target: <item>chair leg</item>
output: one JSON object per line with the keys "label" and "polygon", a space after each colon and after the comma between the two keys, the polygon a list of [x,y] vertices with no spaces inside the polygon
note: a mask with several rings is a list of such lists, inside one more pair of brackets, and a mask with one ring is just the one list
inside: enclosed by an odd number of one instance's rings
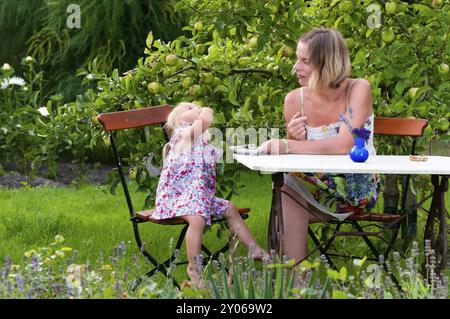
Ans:
{"label": "chair leg", "polygon": [[[308,232],[316,247],[316,248],[311,251],[304,257],[295,264],[296,265],[300,264],[302,261],[307,259],[308,258],[318,250],[322,253],[321,254],[325,256],[329,264],[333,269],[337,269],[335,265],[327,253],[327,249],[332,245],[330,244],[334,241],[335,237],[333,234],[329,239],[322,243],[318,240],[312,229],[308,226]],[[324,248],[323,246],[328,247],[328,248]]]}
{"label": "chair leg", "polygon": [[229,250],[230,246],[229,244],[231,240],[233,237],[233,235],[230,235],[226,244],[219,250],[213,254],[211,255],[211,259],[214,260],[218,259],[221,253],[224,253]]}
{"label": "chair leg", "polygon": [[[362,237],[365,242],[376,258],[378,258],[380,254],[371,241],[368,237],[367,235],[362,235]],[[402,288],[399,283],[397,279],[392,272],[391,272],[390,276],[396,287],[399,291],[400,292],[402,292]],[[356,222],[352,222],[352,225],[360,232],[364,232],[364,231],[360,225]],[[388,256],[383,255],[383,259],[382,264],[384,269],[388,274],[388,270],[386,262],[386,257]],[[384,239],[379,236],[376,237],[380,238],[384,240]]]}
{"label": "chair leg", "polygon": [[[367,235],[363,235],[361,236],[371,251],[374,255],[375,258],[378,258],[380,254],[371,241],[368,237]],[[360,232],[364,233],[364,231],[360,225],[356,222],[352,222],[353,227],[359,231]]]}
{"label": "chair leg", "polygon": [[[174,251],[170,257],[161,263],[157,262],[148,252],[144,247],[141,251],[154,266],[155,264],[155,267],[144,275],[151,278],[154,275],[159,271],[165,276],[169,279],[169,275],[167,269],[174,260],[175,260],[183,242],[187,231],[188,226],[186,224],[180,232]],[[172,277],[173,282],[174,286],[180,289],[178,282]],[[138,281],[133,289],[135,289],[139,285],[142,280],[139,277]],[[183,264],[182,262],[177,264]]]}

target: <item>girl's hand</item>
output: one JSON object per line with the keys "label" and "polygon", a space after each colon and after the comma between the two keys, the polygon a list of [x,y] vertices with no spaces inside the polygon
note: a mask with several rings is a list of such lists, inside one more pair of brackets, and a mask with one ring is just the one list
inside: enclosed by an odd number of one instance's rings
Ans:
{"label": "girl's hand", "polygon": [[213,114],[215,112],[209,107],[203,107],[199,109],[202,111],[201,112]]}
{"label": "girl's hand", "polygon": [[292,118],[288,124],[287,128],[288,134],[289,137],[296,140],[306,140],[306,117],[301,117],[299,112],[297,112]]}
{"label": "girl's hand", "polygon": [[281,154],[285,154],[286,152],[285,146],[283,142],[279,139],[270,139],[262,144],[258,149],[259,152],[265,154],[277,154],[275,155]]}

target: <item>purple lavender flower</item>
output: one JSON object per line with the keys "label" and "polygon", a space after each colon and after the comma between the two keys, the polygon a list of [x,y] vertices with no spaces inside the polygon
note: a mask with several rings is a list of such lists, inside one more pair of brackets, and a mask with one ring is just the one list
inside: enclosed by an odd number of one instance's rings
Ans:
{"label": "purple lavender flower", "polygon": [[[353,128],[350,123],[348,119],[343,114],[339,114],[339,120],[344,123],[347,127],[349,131],[353,136],[354,137],[362,138],[366,140],[368,140],[370,137],[371,131],[364,128],[365,127],[359,128]],[[353,118],[353,116],[349,109],[349,111],[350,117]]]}
{"label": "purple lavender flower", "polygon": [[352,135],[355,137],[362,138],[366,140],[368,140],[370,136],[371,131],[364,128],[354,128],[352,131]]}
{"label": "purple lavender flower", "polygon": [[340,114],[339,115],[339,120],[344,123],[347,127],[349,131],[352,131],[353,128],[352,127],[348,120],[345,116],[346,115]]}
{"label": "purple lavender flower", "polygon": [[352,107],[349,107],[348,110],[349,115],[350,119],[353,119],[353,111]]}

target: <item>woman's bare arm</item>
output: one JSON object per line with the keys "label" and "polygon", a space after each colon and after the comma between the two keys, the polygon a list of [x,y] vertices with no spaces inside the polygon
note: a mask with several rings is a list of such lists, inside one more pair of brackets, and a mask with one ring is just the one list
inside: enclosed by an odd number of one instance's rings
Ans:
{"label": "woman's bare arm", "polygon": [[[291,139],[288,140],[289,153],[300,154],[348,154],[351,148],[354,144],[352,135],[349,131],[346,125],[342,123],[339,130],[339,134],[335,137],[322,140],[310,140],[302,141]],[[353,86],[349,99],[349,105],[352,109],[353,117],[354,118],[350,119],[349,109],[345,115],[353,128],[362,127],[372,111],[372,104],[371,87],[369,82],[363,79],[357,79]],[[274,153],[278,151],[282,154],[286,152],[284,146],[279,140],[271,140],[264,143],[260,148],[261,152]]]}
{"label": "woman's bare arm", "polygon": [[[344,123],[341,123],[339,130],[339,134],[335,137],[322,140],[312,141],[300,141],[288,140],[290,153],[307,154],[347,154],[350,150],[354,143],[352,134]],[[366,79],[357,79],[353,85],[349,98],[349,107],[352,107],[353,119],[350,118],[349,109],[345,115],[353,128],[363,127],[372,111],[372,104],[371,85]]]}
{"label": "woman's bare arm", "polygon": [[287,128],[287,138],[295,140],[306,140],[306,128],[304,127],[306,119],[305,117],[301,117],[299,99],[298,95],[299,89],[289,92],[287,95],[284,102],[284,115]]}

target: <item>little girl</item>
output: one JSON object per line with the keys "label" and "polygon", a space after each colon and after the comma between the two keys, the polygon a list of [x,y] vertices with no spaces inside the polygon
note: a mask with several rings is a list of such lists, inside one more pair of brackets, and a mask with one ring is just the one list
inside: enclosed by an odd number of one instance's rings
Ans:
{"label": "little girl", "polygon": [[212,217],[219,218],[224,216],[230,229],[248,249],[253,246],[253,259],[260,259],[268,254],[256,242],[247,226],[242,219],[234,203],[221,198],[215,197],[215,182],[216,178],[215,165],[217,159],[221,156],[222,152],[209,143],[206,136],[213,119],[213,110],[207,107],[201,108],[195,104],[182,102],[178,104],[169,115],[166,125],[170,139],[164,150],[164,163],[156,193],[156,209],[152,216],[156,219],[183,218],[189,225],[186,235],[186,249],[189,262],[187,272],[193,285],[200,286],[200,277],[196,267],[195,258],[200,254],[202,236],[205,225],[210,225]]}

